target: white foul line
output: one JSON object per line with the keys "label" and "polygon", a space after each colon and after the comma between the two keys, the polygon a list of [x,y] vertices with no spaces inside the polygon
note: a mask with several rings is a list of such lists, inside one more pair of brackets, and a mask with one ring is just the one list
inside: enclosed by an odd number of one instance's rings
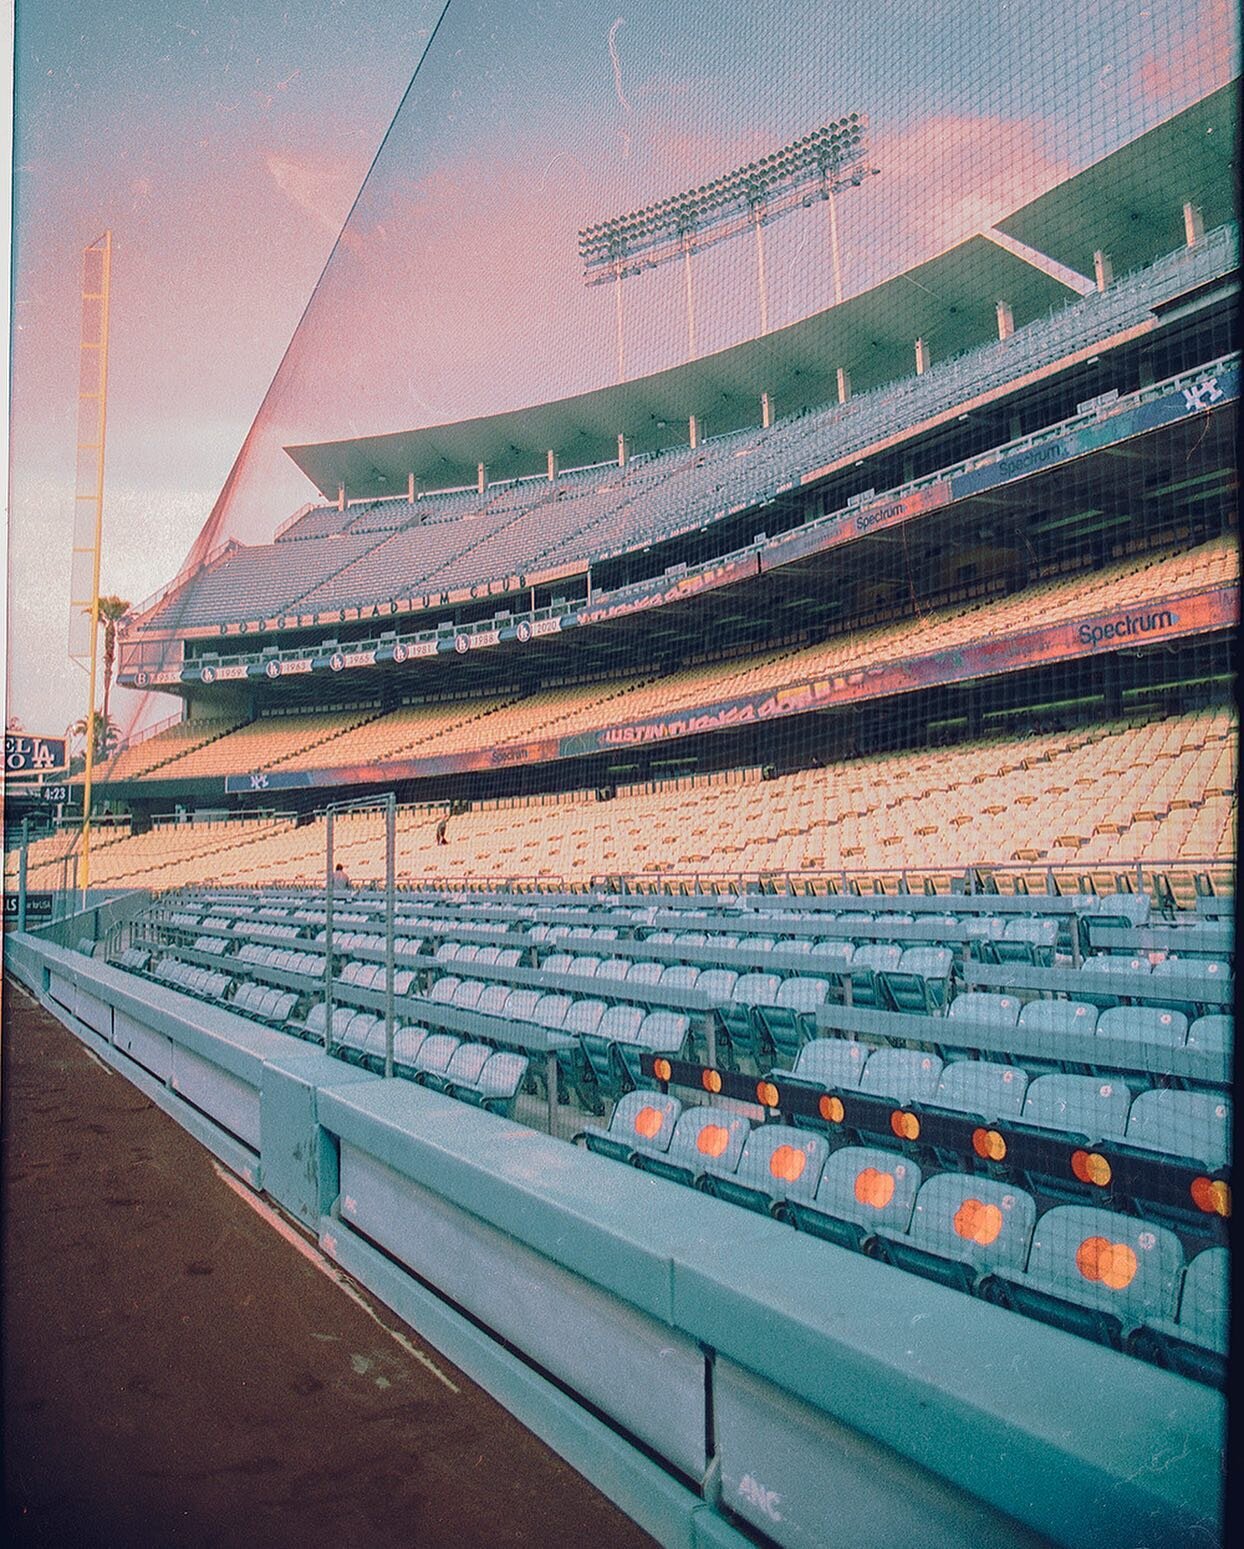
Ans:
{"label": "white foul line", "polygon": [[346,1294],[409,1355],[428,1370],[453,1393],[459,1394],[461,1390],[430,1358],[416,1347],[404,1334],[386,1324],[337,1267],[249,1189],[218,1161],[213,1160],[212,1165],[219,1178],[287,1242]]}

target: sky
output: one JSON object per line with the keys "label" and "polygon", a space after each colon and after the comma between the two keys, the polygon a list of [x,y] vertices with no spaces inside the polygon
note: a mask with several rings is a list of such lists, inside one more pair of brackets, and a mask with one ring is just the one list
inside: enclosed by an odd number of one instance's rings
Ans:
{"label": "sky", "polygon": [[[877,176],[843,199],[843,256],[848,295],[945,249],[1229,78],[1237,68],[1234,11],[1224,0],[671,0],[318,0],[300,5],[268,0],[18,0],[16,45],[7,708],[30,729],[55,734],[85,710],[85,676],[66,660],[81,248],[109,228],[114,252],[102,588],[137,603],[167,581],[189,555],[229,537],[260,542],[315,493],[281,450],[287,444],[434,424],[562,396],[613,381],[617,365],[611,289],[582,284],[578,227],[696,185],[850,110],[868,112]],[[831,303],[823,206],[766,230],[771,326],[779,327]],[[754,246],[734,241],[696,260],[697,316],[702,354],[757,333]],[[679,363],[686,351],[681,274],[676,265],[626,282],[623,320],[628,376]]]}

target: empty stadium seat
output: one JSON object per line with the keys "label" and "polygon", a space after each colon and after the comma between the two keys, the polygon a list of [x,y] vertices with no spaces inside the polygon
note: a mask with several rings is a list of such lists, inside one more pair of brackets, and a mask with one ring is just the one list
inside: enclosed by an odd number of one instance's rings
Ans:
{"label": "empty stadium seat", "polygon": [[1020,1117],[1029,1079],[1027,1072],[1016,1066],[984,1060],[954,1060],[942,1068],[932,1101],[942,1107],[988,1119],[1016,1119]]}
{"label": "empty stadium seat", "polygon": [[1121,1006],[1103,1010],[1098,1018],[1096,1033],[1098,1037],[1128,1039],[1134,1042],[1172,1046],[1182,1046],[1186,1040],[1188,1025],[1187,1019],[1181,1012],[1146,1006]]}
{"label": "empty stadium seat", "polygon": [[859,1090],[900,1103],[930,1101],[935,1097],[943,1062],[935,1055],[919,1050],[892,1048],[878,1048],[869,1057],[859,1082]]}
{"label": "empty stadium seat", "polygon": [[618,1160],[629,1161],[638,1145],[643,1144],[654,1154],[666,1152],[676,1123],[682,1112],[682,1104],[676,1097],[658,1092],[634,1090],[620,1097],[615,1104],[607,1128],[589,1125],[575,1138],[583,1140],[588,1149]]}
{"label": "empty stadium seat", "polygon": [[948,1016],[954,1020],[975,1023],[983,1027],[1002,1029],[1012,1028],[1017,1025],[1020,1013],[1020,1001],[1014,996],[984,992],[963,992],[953,998],[949,1004]]}
{"label": "empty stadium seat", "polygon": [[1020,1029],[1035,1034],[1051,1033],[1063,1035],[1091,1034],[1095,1031],[1098,1021],[1098,1007],[1085,1002],[1064,1000],[1034,1000],[1025,1004],[1020,1011],[1018,1025]]}
{"label": "empty stadium seat", "polygon": [[1132,1103],[1126,1126],[1126,1137],[1129,1141],[1170,1154],[1191,1158],[1212,1168],[1225,1165],[1231,1154],[1231,1103],[1226,1093],[1157,1088],[1139,1093]]}
{"label": "empty stadium seat", "polygon": [[751,1127],[748,1120],[740,1115],[708,1107],[686,1109],[677,1119],[667,1147],[659,1148],[646,1141],[634,1147],[633,1161],[638,1167],[675,1181],[693,1185],[710,1164],[727,1173],[735,1168]]}
{"label": "empty stadium seat", "polygon": [[1233,1017],[1225,1014],[1208,1014],[1195,1019],[1189,1028],[1186,1041],[1188,1047],[1210,1052],[1229,1051],[1233,1048]]}
{"label": "empty stadium seat", "polygon": [[1026,1270],[990,1276],[986,1290],[990,1298],[1054,1325],[1120,1348],[1125,1327],[1135,1323],[1173,1319],[1185,1256],[1177,1235],[1156,1223],[1093,1206],[1061,1205],[1044,1212],[1035,1225]]}
{"label": "empty stadium seat", "polygon": [[1131,1099],[1130,1091],[1124,1082],[1090,1075],[1073,1075],[1055,1072],[1033,1078],[1027,1089],[1022,1115],[1025,1122],[1085,1135],[1090,1140],[1123,1136],[1126,1130]]}
{"label": "empty stadium seat", "polygon": [[729,1167],[713,1159],[707,1162],[699,1186],[712,1195],[756,1210],[767,1211],[786,1199],[809,1201],[813,1198],[828,1152],[828,1145],[824,1138],[806,1130],[775,1123],[757,1126],[749,1132],[735,1166]]}
{"label": "empty stadium seat", "polygon": [[1038,1211],[1031,1195],[1007,1182],[955,1172],[943,1172],[926,1179],[919,1189],[907,1231],[902,1234],[879,1228],[874,1251],[888,1262],[964,1291],[970,1290],[981,1273],[995,1270],[1023,1272]]}
{"label": "empty stadium seat", "polygon": [[790,1074],[793,1079],[829,1089],[857,1089],[866,1061],[873,1052],[872,1046],[843,1038],[829,1037],[817,1037],[804,1045]]}
{"label": "empty stadium seat", "polygon": [[922,1180],[920,1166],[904,1156],[872,1147],[847,1145],[833,1152],[826,1160],[814,1198],[809,1204],[790,1200],[785,1211],[799,1229],[848,1247],[859,1248],[870,1234],[879,1229],[907,1232],[914,1200]]}

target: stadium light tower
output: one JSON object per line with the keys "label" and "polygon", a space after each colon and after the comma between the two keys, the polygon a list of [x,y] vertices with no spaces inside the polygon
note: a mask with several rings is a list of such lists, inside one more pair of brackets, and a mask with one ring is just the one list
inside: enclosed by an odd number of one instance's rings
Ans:
{"label": "stadium light tower", "polygon": [[868,116],[854,111],[752,163],[737,168],[707,184],[580,230],[578,240],[587,285],[614,280],[619,377],[623,366],[621,280],[681,257],[684,266],[689,358],[696,354],[696,323],[691,261],[694,253],[753,229],[757,255],[757,285],[761,333],[768,329],[768,298],[763,227],[820,199],[828,203],[830,248],[835,304],[844,298],[837,196],[880,171],[868,162]]}

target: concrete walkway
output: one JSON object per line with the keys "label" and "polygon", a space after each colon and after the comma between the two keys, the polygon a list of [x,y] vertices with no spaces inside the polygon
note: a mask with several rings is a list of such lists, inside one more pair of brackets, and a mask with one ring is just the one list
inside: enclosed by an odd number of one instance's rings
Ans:
{"label": "concrete walkway", "polygon": [[5,981],[3,1016],[3,1402],[5,1521],[9,1542],[21,1546],[127,1549],[258,1549],[331,1545],[338,1549],[448,1549],[452,1546],[588,1546],[592,1549],[639,1549],[654,1542],[586,1481],[284,1222],[280,1232],[253,1207],[247,1191],[171,1119],[96,1058],[9,979]]}

